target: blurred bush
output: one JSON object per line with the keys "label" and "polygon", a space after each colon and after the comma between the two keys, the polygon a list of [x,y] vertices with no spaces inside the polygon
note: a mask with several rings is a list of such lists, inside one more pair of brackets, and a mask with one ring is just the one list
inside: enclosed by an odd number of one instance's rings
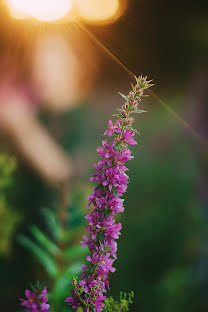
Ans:
{"label": "blurred bush", "polygon": [[64,306],[66,309],[65,299],[69,294],[71,288],[70,283],[74,275],[80,274],[82,265],[86,254],[87,254],[87,248],[81,248],[80,243],[81,238],[84,232],[83,224],[84,218],[84,208],[86,205],[87,192],[89,192],[88,187],[79,184],[78,186],[74,186],[72,190],[70,203],[66,208],[57,202],[54,209],[43,209],[42,213],[47,227],[44,231],[35,225],[30,226],[31,239],[24,235],[19,235],[18,240],[25,248],[29,249],[44,269],[47,281],[45,286],[49,287],[49,298],[52,308],[56,311],[64,311]]}
{"label": "blurred bush", "polygon": [[8,190],[12,188],[13,184],[13,174],[16,168],[16,164],[15,159],[3,154],[0,154],[0,238],[1,236],[0,243],[0,255],[4,256],[8,256],[11,250],[11,246],[12,236],[17,226],[21,219],[20,215],[15,211],[11,208],[8,202]]}

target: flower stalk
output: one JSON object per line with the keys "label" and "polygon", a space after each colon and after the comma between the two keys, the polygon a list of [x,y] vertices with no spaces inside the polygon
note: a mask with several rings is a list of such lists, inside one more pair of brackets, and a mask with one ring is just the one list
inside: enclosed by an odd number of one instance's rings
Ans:
{"label": "flower stalk", "polygon": [[86,228],[87,235],[83,236],[82,246],[88,246],[90,253],[86,258],[87,264],[82,267],[83,272],[79,280],[74,278],[72,284],[73,288],[72,295],[65,300],[73,308],[82,307],[85,312],[100,311],[104,310],[106,295],[105,297],[106,289],[109,289],[109,275],[117,270],[112,266],[117,257],[117,245],[116,241],[119,237],[122,226],[121,223],[116,223],[114,215],[124,211],[122,195],[126,192],[129,179],[127,172],[126,162],[134,158],[129,147],[137,144],[134,137],[137,130],[132,128],[134,120],[132,113],[141,113],[146,112],[138,107],[143,96],[145,97],[145,90],[152,86],[151,81],[147,81],[147,77],[139,76],[136,80],[136,84],[132,85],[132,89],[127,96],[123,94],[119,93],[125,100],[124,104],[117,111],[116,115],[117,119],[114,124],[110,119],[108,124],[108,128],[103,134],[112,139],[109,143],[106,139],[97,149],[100,159],[94,166],[96,172],[89,180],[96,181],[97,185],[89,197],[88,209],[89,213],[86,217],[88,224]]}

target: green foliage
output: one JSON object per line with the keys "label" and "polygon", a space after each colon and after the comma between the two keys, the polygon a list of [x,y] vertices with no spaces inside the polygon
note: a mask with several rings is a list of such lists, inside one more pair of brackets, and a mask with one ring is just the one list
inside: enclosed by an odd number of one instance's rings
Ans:
{"label": "green foliage", "polygon": [[8,202],[8,196],[7,192],[11,189],[13,181],[13,174],[16,167],[16,163],[14,159],[1,153],[0,158],[0,238],[1,236],[0,245],[0,254],[5,255],[3,256],[9,255],[11,247],[11,239],[14,232],[17,226],[21,219],[18,213],[11,208]]}
{"label": "green foliage", "polygon": [[1,194],[10,186],[12,185],[13,179],[13,174],[16,168],[16,164],[15,159],[4,154],[1,154],[0,157],[0,190]]}
{"label": "green foliage", "polygon": [[[57,206],[55,209],[43,209],[42,212],[47,228],[47,233],[46,233],[35,225],[30,227],[31,238],[21,235],[18,238],[19,242],[32,253],[44,269],[49,281],[49,295],[50,303],[55,311],[63,311],[65,305],[64,300],[69,295],[70,287],[70,282],[74,275],[79,275],[81,271],[82,260],[85,256],[87,252],[87,247],[81,248],[80,242],[81,238],[81,235],[84,231],[82,223],[84,219],[83,215],[85,210],[80,207],[86,207],[86,188],[79,187],[79,193],[75,187],[71,195],[72,199],[70,205],[66,208]],[[63,209],[66,216],[64,222],[59,219],[60,211]]]}
{"label": "green foliage", "polygon": [[120,92],[118,92],[119,96],[120,94],[122,98],[123,97],[125,100],[129,100],[129,97],[125,95]]}
{"label": "green foliage", "polygon": [[48,229],[50,233],[54,239],[54,240],[58,242],[62,240],[63,238],[63,231],[59,224],[56,212],[53,211],[48,209],[43,209],[42,212],[47,224]]}
{"label": "green foliage", "polygon": [[145,110],[137,109],[138,110],[133,110],[132,113],[142,113],[147,112]]}
{"label": "green foliage", "polygon": [[55,261],[49,254],[46,250],[47,246],[44,247],[46,248],[42,248],[37,244],[35,243],[31,240],[26,237],[21,235],[20,237],[19,235],[19,241],[22,245],[30,250],[43,266],[50,277],[54,278],[58,273],[58,270],[57,265]]}
{"label": "green foliage", "polygon": [[40,244],[41,245],[47,249],[50,254],[55,255],[59,252],[59,249],[55,243],[43,233],[40,229],[35,226],[32,226],[31,228],[31,232],[36,239]]}
{"label": "green foliage", "polygon": [[133,302],[134,294],[133,292],[127,293],[129,294],[123,293],[121,291],[120,295],[120,299],[121,300],[117,301],[112,297],[107,298],[105,302],[105,306],[103,310],[103,312],[125,312],[129,311],[129,307]]}
{"label": "green foliage", "polygon": [[34,284],[31,283],[30,286],[31,290],[36,293],[41,293],[45,286],[43,282],[42,284],[40,281],[38,281]]}

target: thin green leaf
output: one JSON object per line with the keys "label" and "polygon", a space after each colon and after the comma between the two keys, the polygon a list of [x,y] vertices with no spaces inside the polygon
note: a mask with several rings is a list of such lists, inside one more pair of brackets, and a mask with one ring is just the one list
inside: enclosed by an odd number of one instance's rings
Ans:
{"label": "thin green leaf", "polygon": [[134,91],[135,93],[136,89],[132,82],[131,81],[131,86],[133,91]]}
{"label": "thin green leaf", "polygon": [[119,152],[122,148],[122,146],[120,144],[116,144],[115,147],[117,152]]}
{"label": "thin green leaf", "polygon": [[155,85],[156,84],[147,84],[149,85],[145,85],[140,88],[144,89],[147,89]]}
{"label": "thin green leaf", "polygon": [[43,209],[42,212],[45,218],[47,224],[49,228],[51,233],[57,241],[59,241],[61,240],[63,236],[63,232],[62,229],[61,229],[56,216],[54,212],[48,209]]}
{"label": "thin green leaf", "polygon": [[117,93],[125,99],[125,100],[129,100],[129,97],[119,92]]}
{"label": "thin green leaf", "polygon": [[135,129],[130,126],[128,126],[128,129],[132,130],[134,132],[140,135],[140,132],[136,129]]}
{"label": "thin green leaf", "polygon": [[139,109],[137,110],[130,111],[133,113],[142,113],[147,112],[147,111]]}
{"label": "thin green leaf", "polygon": [[22,235],[20,235],[18,239],[19,242],[26,248],[30,250],[43,266],[48,274],[50,275],[48,276],[54,277],[57,275],[58,271],[56,264],[47,252],[46,252],[40,247],[35,243],[26,237]]}
{"label": "thin green leaf", "polygon": [[122,118],[122,115],[120,114],[113,114],[113,116],[118,118]]}
{"label": "thin green leaf", "polygon": [[57,255],[57,254],[59,251],[59,249],[54,242],[43,233],[38,227],[34,226],[33,226],[30,228],[31,232],[37,241],[46,249],[53,255]]}

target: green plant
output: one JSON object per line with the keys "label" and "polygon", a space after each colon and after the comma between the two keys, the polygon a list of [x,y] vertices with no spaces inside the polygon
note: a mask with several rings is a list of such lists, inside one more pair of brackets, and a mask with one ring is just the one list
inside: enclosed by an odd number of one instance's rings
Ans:
{"label": "green plant", "polygon": [[0,254],[5,256],[9,255],[11,248],[11,242],[12,236],[17,226],[21,219],[20,215],[10,207],[8,200],[8,191],[12,188],[14,180],[13,174],[14,174],[16,167],[16,163],[15,159],[4,154],[0,154],[0,238],[1,236],[0,245]]}
{"label": "green plant", "polygon": [[19,235],[18,240],[24,247],[31,251],[34,256],[44,269],[46,276],[49,280],[50,290],[49,296],[51,304],[56,311],[63,311],[64,303],[64,299],[67,295],[70,284],[69,283],[69,278],[72,278],[74,274],[79,275],[80,271],[81,263],[80,259],[87,254],[87,248],[80,248],[80,234],[83,230],[83,223],[82,225],[83,213],[82,208],[85,204],[86,199],[86,186],[79,186],[78,188],[74,187],[71,193],[71,202],[65,207],[60,204],[56,204],[54,209],[42,209],[42,213],[47,227],[47,233],[35,225],[30,227],[31,238],[24,235]]}
{"label": "green plant", "polygon": [[120,299],[121,300],[117,301],[112,297],[107,298],[105,302],[105,306],[103,310],[103,312],[125,312],[129,311],[129,307],[133,302],[134,295],[133,291],[127,294],[122,292],[120,292]]}

